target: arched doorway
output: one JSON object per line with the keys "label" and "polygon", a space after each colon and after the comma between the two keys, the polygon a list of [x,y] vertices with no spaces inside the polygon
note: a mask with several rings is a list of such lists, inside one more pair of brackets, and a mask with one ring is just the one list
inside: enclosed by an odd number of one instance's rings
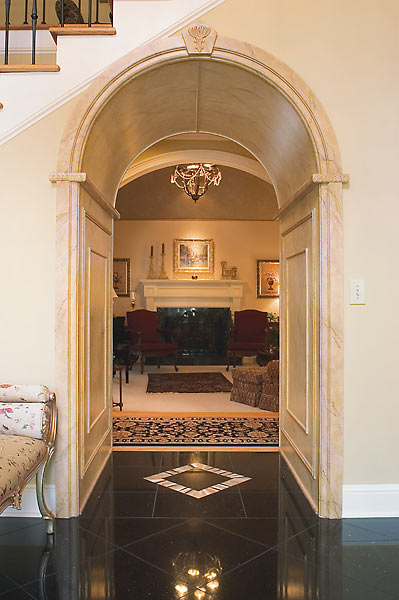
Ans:
{"label": "arched doorway", "polygon": [[158,140],[181,133],[200,132],[222,136],[243,145],[263,165],[275,189],[279,207],[282,282],[281,419],[281,450],[314,508],[321,516],[332,518],[341,516],[342,466],[343,349],[342,344],[342,185],[347,179],[341,174],[338,147],[331,125],[320,104],[301,79],[285,65],[259,49],[218,36],[214,46],[186,46],[184,34],[132,52],[115,63],[86,91],[70,122],[60,148],[57,199],[57,391],[60,407],[60,425],[57,460],[57,490],[68,490],[57,502],[58,517],[78,515],[110,450],[110,262],[112,258],[113,219],[118,216],[114,204],[119,183],[133,159]]}

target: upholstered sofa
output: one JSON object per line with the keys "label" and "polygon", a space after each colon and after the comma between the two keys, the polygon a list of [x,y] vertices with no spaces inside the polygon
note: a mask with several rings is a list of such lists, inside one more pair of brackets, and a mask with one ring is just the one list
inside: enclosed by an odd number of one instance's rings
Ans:
{"label": "upholstered sofa", "polygon": [[23,489],[32,477],[36,474],[36,490],[38,505],[41,513],[46,522],[47,533],[53,533],[53,525],[54,515],[47,506],[44,497],[44,477],[45,469],[54,451],[56,428],[56,411],[55,394],[51,393],[46,386],[38,385],[20,385],[0,384],[0,514],[9,504],[20,510]]}
{"label": "upholstered sofa", "polygon": [[273,412],[279,412],[279,360],[269,362],[265,367],[236,368],[232,371],[233,381],[233,386],[231,392],[231,400],[254,407]]}

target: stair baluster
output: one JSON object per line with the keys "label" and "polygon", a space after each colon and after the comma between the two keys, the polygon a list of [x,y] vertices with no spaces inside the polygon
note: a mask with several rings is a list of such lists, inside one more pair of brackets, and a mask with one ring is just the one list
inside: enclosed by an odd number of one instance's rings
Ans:
{"label": "stair baluster", "polygon": [[5,0],[5,14],[6,18],[5,27],[5,63],[3,64],[8,64],[9,46],[9,22],[10,10],[11,0]]}
{"label": "stair baluster", "polygon": [[32,0],[32,11],[31,15],[32,23],[32,65],[36,64],[36,39],[37,23],[38,19],[37,6],[37,0]]}

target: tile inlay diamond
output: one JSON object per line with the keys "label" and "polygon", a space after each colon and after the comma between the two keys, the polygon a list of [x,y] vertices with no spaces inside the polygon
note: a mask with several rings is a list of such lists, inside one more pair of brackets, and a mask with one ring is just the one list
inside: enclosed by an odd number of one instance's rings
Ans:
{"label": "tile inlay diamond", "polygon": [[[245,482],[251,479],[242,475],[221,469],[218,469],[202,463],[192,463],[143,478],[150,482],[184,494],[193,498],[200,499],[210,495],[216,493]],[[202,471],[219,475],[227,480],[217,484],[198,490],[183,486],[170,480],[170,478],[188,471]]]}

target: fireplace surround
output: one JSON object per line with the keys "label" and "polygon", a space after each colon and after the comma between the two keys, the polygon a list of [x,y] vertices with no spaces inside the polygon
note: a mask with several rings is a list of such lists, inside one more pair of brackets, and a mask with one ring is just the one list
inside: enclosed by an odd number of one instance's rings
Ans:
{"label": "fireplace surround", "polygon": [[241,309],[241,304],[245,282],[238,280],[211,280],[203,279],[191,280],[141,280],[145,302],[145,307],[149,310],[156,310],[161,307],[173,307],[178,308],[187,306],[201,308],[230,308],[232,313]]}

